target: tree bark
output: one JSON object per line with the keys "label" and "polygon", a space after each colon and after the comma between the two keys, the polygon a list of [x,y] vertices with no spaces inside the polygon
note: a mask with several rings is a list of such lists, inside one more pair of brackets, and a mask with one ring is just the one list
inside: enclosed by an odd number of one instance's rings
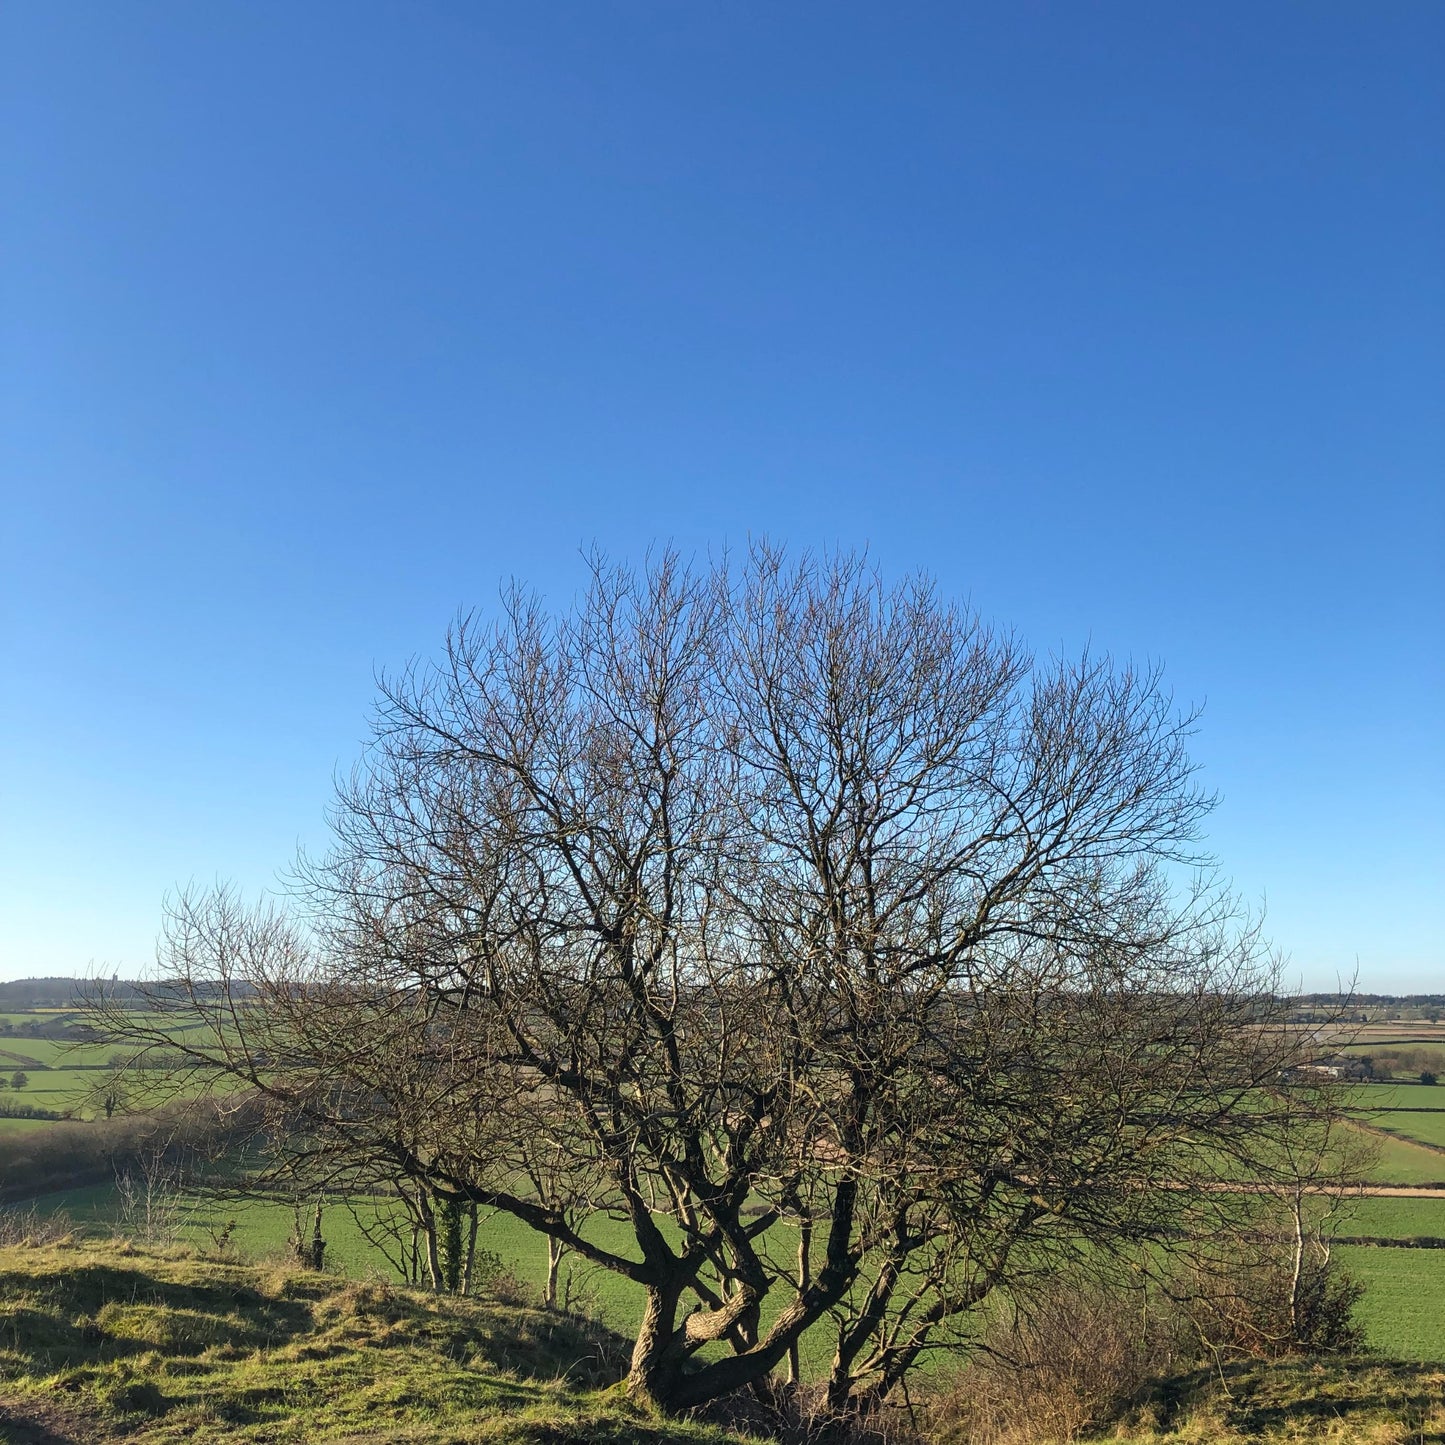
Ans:
{"label": "tree bark", "polygon": [[473,1200],[469,1207],[468,1233],[463,1278],[461,1292],[464,1296],[470,1295],[472,1286],[478,1225],[478,1213],[476,1204]]}
{"label": "tree bark", "polygon": [[674,1410],[678,1371],[674,1358],[677,1310],[680,1302],[680,1290],[677,1285],[648,1286],[644,1315],[637,1334],[627,1382],[628,1393],[635,1399],[665,1411]]}
{"label": "tree bark", "polygon": [[544,1306],[549,1309],[556,1309],[559,1266],[562,1254],[563,1246],[561,1241],[552,1236],[547,1236],[547,1266],[544,1293]]}

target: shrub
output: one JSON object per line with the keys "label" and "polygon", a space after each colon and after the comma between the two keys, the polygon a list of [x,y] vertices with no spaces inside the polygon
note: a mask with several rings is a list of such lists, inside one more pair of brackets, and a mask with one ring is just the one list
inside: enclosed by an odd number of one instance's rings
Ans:
{"label": "shrub", "polygon": [[243,1137],[246,1126],[243,1115],[204,1104],[174,1105],[144,1115],[78,1123],[56,1123],[56,1127],[0,1137],[0,1203],[28,1200],[43,1193],[104,1182],[121,1175],[161,1165],[170,1170],[185,1170],[217,1153],[232,1139]]}
{"label": "shrub", "polygon": [[1305,1254],[1292,1322],[1289,1304],[1293,1257],[1275,1241],[1252,1241],[1197,1258],[1157,1288],[1122,1290],[1069,1282],[1018,1304],[1018,1315],[996,1319],[965,1366],[942,1381],[923,1404],[924,1433],[931,1445],[1024,1445],[1074,1439],[1082,1432],[1117,1421],[1131,1405],[1148,1398],[1157,1381],[1227,1357],[1361,1352],[1364,1334],[1352,1315],[1364,1288],[1315,1246]]}
{"label": "shrub", "polygon": [[1275,1243],[1236,1244],[1197,1260],[1171,1286],[1198,1338],[1211,1354],[1278,1358],[1293,1354],[1352,1353],[1364,1349],[1364,1328],[1354,1320],[1354,1310],[1365,1289],[1318,1244],[1309,1244],[1302,1259],[1293,1309],[1290,1300],[1293,1277],[1293,1254]]}
{"label": "shrub", "polygon": [[1029,1441],[1071,1439],[1088,1426],[1110,1418],[1152,1378],[1192,1362],[1197,1346],[1177,1312],[1141,1290],[1127,1294],[1073,1283],[1023,1304],[1017,1317],[998,1321],[985,1335],[975,1356],[924,1404],[925,1436],[937,1445],[1022,1445]]}

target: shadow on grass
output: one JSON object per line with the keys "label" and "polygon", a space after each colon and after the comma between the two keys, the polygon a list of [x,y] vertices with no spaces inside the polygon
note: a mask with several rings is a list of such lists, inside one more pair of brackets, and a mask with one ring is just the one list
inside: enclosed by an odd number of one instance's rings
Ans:
{"label": "shadow on grass", "polygon": [[1419,1430],[1441,1405],[1442,1373],[1438,1366],[1367,1359],[1319,1361],[1305,1359],[1251,1362],[1202,1369],[1158,1382],[1144,1403],[1150,1407],[1159,1430],[1175,1428],[1201,1409],[1247,1437],[1315,1438],[1314,1427],[1325,1424],[1361,1429],[1385,1419]]}
{"label": "shadow on grass", "polygon": [[12,1300],[8,1308],[0,1304],[0,1347],[37,1374],[153,1350],[183,1356],[222,1346],[244,1351],[279,1346],[312,1326],[311,1309],[300,1300],[270,1298],[249,1285],[224,1279],[176,1282],[121,1266],[79,1261],[73,1267],[44,1273],[0,1272],[0,1301]]}

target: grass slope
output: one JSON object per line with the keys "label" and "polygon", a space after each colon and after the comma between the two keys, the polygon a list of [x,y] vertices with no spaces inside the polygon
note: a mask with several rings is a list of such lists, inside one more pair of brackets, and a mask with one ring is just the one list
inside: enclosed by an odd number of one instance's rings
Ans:
{"label": "grass slope", "polygon": [[1402,1110],[1380,1111],[1371,1115],[1367,1121],[1373,1128],[1386,1131],[1393,1135],[1441,1150],[1445,1150],[1445,1112],[1414,1112]]}
{"label": "grass slope", "polygon": [[742,1437],[700,1425],[663,1421],[641,1414],[605,1382],[618,1376],[624,1343],[606,1331],[557,1314],[504,1302],[442,1299],[377,1283],[87,1242],[67,1245],[0,1249],[0,1439],[41,1439],[58,1434],[95,1442],[346,1442],[351,1445],[409,1442],[566,1445],[570,1442],[636,1442],[640,1445],[741,1445]]}
{"label": "grass slope", "polygon": [[1229,1365],[1164,1382],[1141,1409],[1096,1438],[1150,1445],[1304,1445],[1437,1445],[1445,1440],[1445,1370],[1392,1362],[1286,1360]]}
{"label": "grass slope", "polygon": [[1378,1184],[1417,1185],[1433,1184],[1445,1182],[1445,1156],[1439,1150],[1373,1132],[1369,1137],[1378,1148],[1378,1158],[1370,1177],[1371,1182]]}

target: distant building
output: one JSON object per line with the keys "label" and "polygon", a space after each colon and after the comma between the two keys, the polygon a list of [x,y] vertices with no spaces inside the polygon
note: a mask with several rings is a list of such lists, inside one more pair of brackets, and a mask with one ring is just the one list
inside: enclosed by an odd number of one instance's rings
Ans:
{"label": "distant building", "polygon": [[1315,1076],[1358,1081],[1374,1078],[1373,1063],[1369,1058],[1337,1055],[1330,1058],[1299,1066],[1294,1072],[1298,1075]]}

